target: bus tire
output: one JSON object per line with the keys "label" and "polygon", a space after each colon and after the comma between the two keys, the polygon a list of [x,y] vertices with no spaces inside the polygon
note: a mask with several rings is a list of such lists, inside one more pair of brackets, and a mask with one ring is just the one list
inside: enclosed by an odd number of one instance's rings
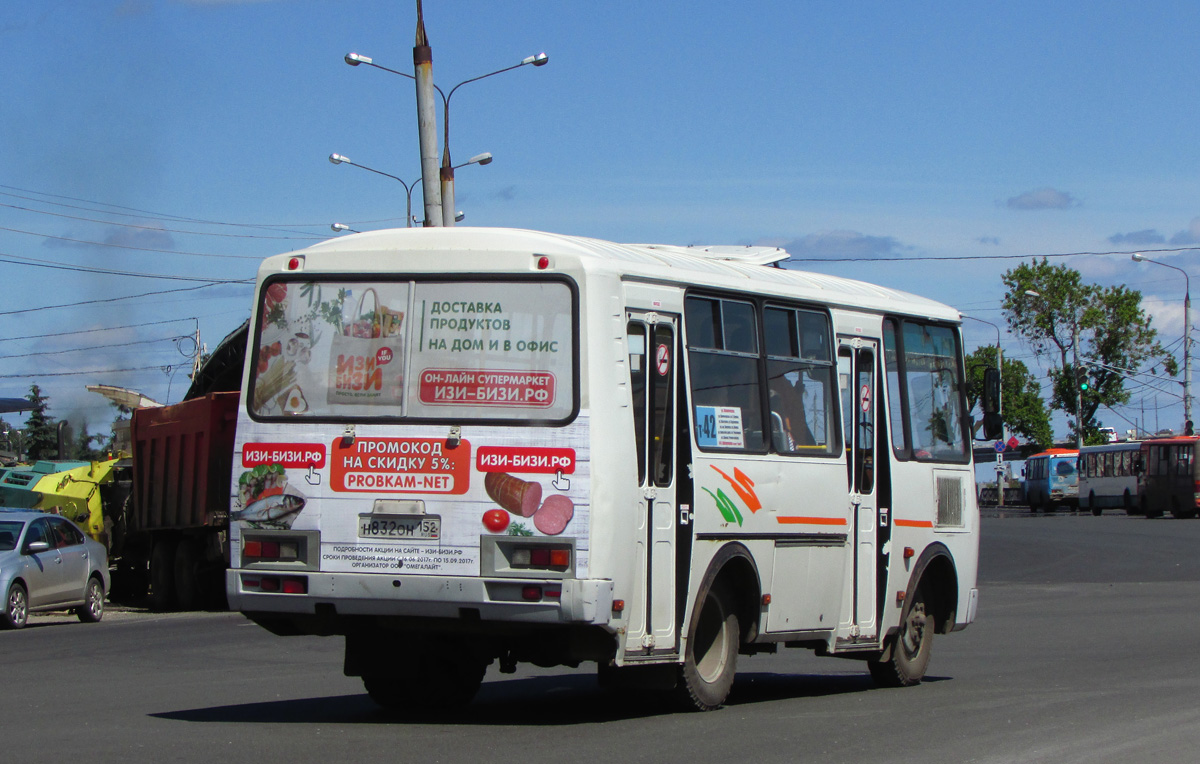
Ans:
{"label": "bus tire", "polygon": [[889,638],[889,643],[883,653],[887,658],[868,660],[868,666],[872,677],[880,687],[900,687],[917,685],[921,682],[929,665],[935,626],[932,616],[927,614],[925,597],[922,586],[918,586],[914,596],[907,605],[901,620],[899,630]]}
{"label": "bus tire", "polygon": [[692,614],[684,660],[680,668],[680,680],[677,688],[682,702],[686,707],[703,711],[715,710],[724,703],[733,685],[740,640],[740,628],[733,598],[726,583],[718,580],[706,593]]}
{"label": "bus tire", "polygon": [[365,689],[373,701],[382,707],[391,710],[406,710],[415,714],[452,710],[468,705],[480,689],[488,663],[477,659],[467,647],[452,639],[436,640],[421,640],[416,654],[421,656],[421,660],[401,672],[391,667],[369,667],[365,669],[362,678]]}
{"label": "bus tire", "polygon": [[1088,500],[1089,506],[1092,516],[1100,516],[1103,510],[1098,504],[1094,492],[1090,492]]}
{"label": "bus tire", "polygon": [[1127,515],[1134,515],[1139,513],[1135,509],[1135,504],[1132,499],[1131,493],[1126,489],[1123,496],[1123,507]]}

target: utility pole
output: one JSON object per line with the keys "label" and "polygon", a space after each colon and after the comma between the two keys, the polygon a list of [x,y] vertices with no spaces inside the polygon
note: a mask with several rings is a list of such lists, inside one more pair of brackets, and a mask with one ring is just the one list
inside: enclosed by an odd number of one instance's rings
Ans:
{"label": "utility pole", "polygon": [[437,133],[432,70],[432,53],[424,26],[421,0],[417,0],[417,19],[416,40],[413,50],[422,177],[422,186],[425,216],[423,226],[440,226],[442,222],[440,179],[437,155]]}
{"label": "utility pole", "polygon": [[1073,340],[1076,412],[1076,446],[1077,450],[1082,448],[1083,443],[1082,397],[1083,397],[1082,380],[1080,375],[1081,367],[1079,361],[1079,318],[1077,313],[1072,309],[1072,326]]}

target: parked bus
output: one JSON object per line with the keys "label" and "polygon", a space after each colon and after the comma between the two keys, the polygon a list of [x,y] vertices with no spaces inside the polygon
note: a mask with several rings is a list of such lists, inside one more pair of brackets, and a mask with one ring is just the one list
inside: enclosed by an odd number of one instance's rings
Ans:
{"label": "parked bus", "polygon": [[699,710],[721,706],[734,680],[737,657],[787,646],[863,661],[881,685],[915,685],[927,671],[932,637],[964,628],[976,618],[979,529],[958,311],[902,292],[836,277],[771,267],[789,256],[778,248],[635,246],[520,230],[445,228],[360,233],[266,260],[260,268],[236,442],[227,591],[231,605],[276,634],[345,635],[345,667],[380,705],[413,710],[468,702],[492,661],[508,673],[521,661],[547,666],[595,661],[605,684],[672,689]]}
{"label": "parked bus", "polygon": [[1200,474],[1198,474],[1197,444],[1200,440],[1195,437],[1173,437],[1143,441],[1141,445],[1145,468],[1142,509],[1147,517],[1160,517],[1168,508],[1175,518],[1194,518],[1200,505]]}
{"label": "parked bus", "polygon": [[1080,450],[1077,467],[1078,473],[1078,496],[1081,508],[1090,510],[1093,515],[1100,515],[1105,508],[1123,508],[1127,514],[1137,514],[1139,510],[1139,483],[1143,474],[1141,444],[1135,441],[1091,446],[1085,446]]}
{"label": "parked bus", "polygon": [[1079,454],[1078,450],[1054,448],[1028,457],[1025,465],[1024,486],[1026,497],[1032,512],[1043,511],[1052,512],[1062,505],[1078,506],[1078,481],[1077,462]]}

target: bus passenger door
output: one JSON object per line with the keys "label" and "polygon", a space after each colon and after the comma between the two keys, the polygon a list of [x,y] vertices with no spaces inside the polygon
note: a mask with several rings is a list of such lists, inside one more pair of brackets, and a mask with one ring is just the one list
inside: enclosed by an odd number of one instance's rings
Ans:
{"label": "bus passenger door", "polygon": [[678,633],[676,618],[676,532],[690,531],[690,524],[677,531],[676,482],[676,442],[678,407],[676,396],[678,317],[654,312],[629,312],[627,334],[639,486],[635,549],[636,603],[632,603],[626,638],[626,654],[669,654],[677,651]]}
{"label": "bus passenger door", "polygon": [[876,488],[877,455],[876,450],[876,381],[875,368],[878,344],[874,341],[856,338],[852,340],[843,339],[839,349],[838,370],[843,406],[844,439],[848,463],[848,483],[853,525],[850,536],[853,577],[849,618],[842,618],[842,629],[849,631],[850,641],[875,641],[878,628],[876,613],[877,579],[877,538],[880,522]]}

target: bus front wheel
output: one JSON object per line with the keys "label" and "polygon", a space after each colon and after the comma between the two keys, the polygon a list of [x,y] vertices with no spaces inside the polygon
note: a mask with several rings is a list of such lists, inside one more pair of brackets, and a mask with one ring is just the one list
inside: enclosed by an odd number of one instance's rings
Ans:
{"label": "bus front wheel", "polygon": [[724,582],[717,582],[707,593],[692,616],[685,653],[685,659],[680,669],[680,684],[681,700],[687,705],[698,710],[714,710],[722,705],[731,689],[735,676],[740,637],[740,627],[732,596]]}
{"label": "bus front wheel", "polygon": [[[885,687],[914,686],[922,681],[930,661],[934,627],[933,617],[927,614],[925,597],[922,588],[918,587],[901,620],[899,631],[890,639],[890,657],[867,661],[870,672],[877,685]],[[885,648],[884,655],[888,654],[889,650]]]}
{"label": "bus front wheel", "polygon": [[1091,492],[1088,499],[1090,511],[1093,516],[1100,516],[1102,513],[1102,508],[1098,504],[1094,492]]}

